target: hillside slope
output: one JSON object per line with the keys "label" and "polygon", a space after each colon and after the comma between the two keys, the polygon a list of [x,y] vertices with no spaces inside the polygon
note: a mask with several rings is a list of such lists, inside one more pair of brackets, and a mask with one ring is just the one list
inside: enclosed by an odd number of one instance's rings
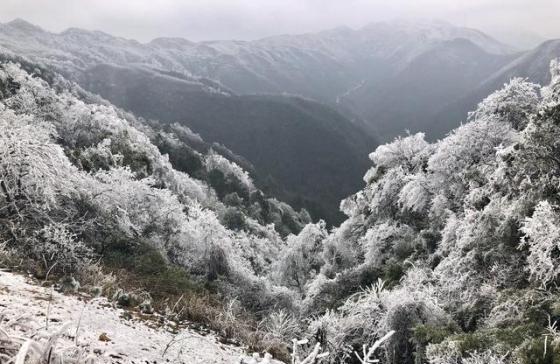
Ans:
{"label": "hillside slope", "polygon": [[[298,232],[309,219],[308,214],[295,212],[289,205],[270,198],[257,189],[245,171],[216,152],[192,149],[190,145],[205,144],[200,137],[184,127],[172,125],[167,129],[157,129],[101,100],[97,99],[61,77],[31,63],[1,62],[0,67],[0,251],[0,265],[29,272],[49,284],[65,281],[78,282],[73,289],[96,290],[104,293],[114,301],[127,297],[122,305],[139,309],[146,304],[172,316],[177,323],[192,320],[213,328],[225,337],[250,344],[257,352],[275,348],[277,356],[287,358],[286,343],[257,326],[274,311],[292,307],[291,290],[270,283],[266,278],[274,259],[285,244],[284,236]],[[173,159],[161,151],[170,150],[180,151],[185,158]],[[177,302],[170,309],[170,301]]]}
{"label": "hillside slope", "polygon": [[394,364],[428,363],[433,364],[477,363],[514,364],[554,364],[560,356],[560,293],[558,286],[560,279],[560,159],[560,62],[556,60],[550,63],[550,84],[542,86],[517,78],[485,98],[470,115],[468,121],[440,140],[430,143],[421,132],[378,147],[370,156],[373,165],[365,175],[366,188],[341,203],[348,219],[330,233],[319,225],[308,225],[298,236],[291,239],[277,266],[275,278],[287,286],[300,289],[305,317],[319,315],[308,326],[319,343],[331,350],[331,362],[359,363],[347,349],[349,345],[358,353],[364,342],[372,343],[392,330],[396,333],[386,342],[383,363]]}
{"label": "hillside slope", "polygon": [[449,41],[443,41],[423,50],[399,70],[381,82],[366,83],[354,91],[347,101],[355,106],[350,108],[357,111],[362,116],[371,115],[375,120],[375,128],[386,141],[397,135],[402,135],[406,129],[412,132],[424,131],[431,137],[433,118],[450,103],[462,98],[473,90],[483,81],[513,57],[509,55],[496,55],[488,52],[470,40],[463,38],[457,38]]}
{"label": "hillside slope", "polygon": [[338,201],[361,188],[360,174],[367,165],[367,153],[378,144],[358,127],[335,111],[317,103],[293,97],[273,96],[240,96],[224,93],[200,92],[198,88],[193,90],[186,81],[152,71],[103,65],[88,68],[79,81],[85,88],[111,101],[116,105],[143,117],[169,123],[177,122],[199,133],[204,139],[222,144],[250,162],[258,185],[297,208],[305,208],[316,218],[323,218],[332,223],[340,221],[341,216],[338,210]]}

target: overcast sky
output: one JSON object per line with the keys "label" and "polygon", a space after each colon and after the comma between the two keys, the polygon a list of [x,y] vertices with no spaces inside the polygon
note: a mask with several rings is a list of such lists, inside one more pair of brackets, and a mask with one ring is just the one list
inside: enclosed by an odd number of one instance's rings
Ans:
{"label": "overcast sky", "polygon": [[455,24],[473,27],[505,36],[511,36],[507,32],[524,33],[534,33],[546,38],[560,37],[560,0],[0,0],[0,21],[4,22],[17,18],[23,18],[48,30],[57,32],[72,27],[100,30],[113,34],[142,41],[147,41],[159,36],[177,36],[195,40],[222,39],[253,39],[283,33],[297,33],[315,31],[342,25],[346,25],[356,28],[370,22],[412,17],[445,19]]}

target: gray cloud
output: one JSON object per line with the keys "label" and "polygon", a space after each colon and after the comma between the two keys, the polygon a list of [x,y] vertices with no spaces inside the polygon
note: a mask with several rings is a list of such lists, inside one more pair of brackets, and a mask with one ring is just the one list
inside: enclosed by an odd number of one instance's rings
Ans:
{"label": "gray cloud", "polygon": [[445,19],[453,23],[478,28],[506,36],[522,30],[540,35],[547,38],[560,37],[560,26],[556,18],[560,11],[560,1],[556,0],[2,0],[0,4],[0,21],[8,21],[17,17],[25,19],[52,31],[59,31],[72,27],[101,30],[124,37],[147,41],[158,36],[177,36],[195,40],[218,39],[253,39],[276,34],[310,32],[342,25],[359,27],[371,22],[406,17],[436,18]]}

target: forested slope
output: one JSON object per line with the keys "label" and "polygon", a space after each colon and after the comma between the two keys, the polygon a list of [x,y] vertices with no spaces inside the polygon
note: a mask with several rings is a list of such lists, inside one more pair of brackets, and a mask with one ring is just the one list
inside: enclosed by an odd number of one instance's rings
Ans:
{"label": "forested slope", "polygon": [[[305,351],[328,351],[322,362],[358,362],[354,353],[394,331],[379,353],[384,364],[481,364],[555,364],[560,354],[560,334],[555,326],[560,314],[559,274],[560,224],[560,67],[557,61],[551,63],[551,84],[543,87],[521,79],[513,79],[502,89],[487,97],[460,127],[438,142],[428,143],[420,132],[378,147],[369,157],[375,165],[365,174],[366,188],[341,202],[347,218],[338,228],[328,229],[323,221],[309,225],[304,213],[295,213],[286,205],[262,196],[242,169],[208,148],[201,138],[184,127],[151,124],[124,113],[52,73],[29,64],[3,63],[0,70],[0,208],[1,264],[28,271],[46,281],[53,280],[73,291],[79,283],[108,295],[118,303],[146,310],[145,304],[212,327],[227,338],[243,341],[252,350],[267,351],[287,361],[292,338],[306,338]],[[173,161],[164,151],[182,147],[193,158]],[[178,313],[170,303],[177,301],[182,308]]]}
{"label": "forested slope", "polygon": [[521,79],[513,79],[505,87],[486,98],[470,116],[469,121],[435,144],[426,142],[422,133],[408,136],[379,147],[370,156],[375,165],[365,176],[366,188],[343,202],[342,207],[349,219],[329,234],[321,225],[309,225],[299,236],[291,239],[276,272],[278,281],[300,291],[305,315],[322,314],[310,323],[308,330],[341,361],[354,362],[349,346],[358,349],[364,342],[370,344],[390,330],[397,330],[388,342],[384,363],[414,363],[451,364],[458,363],[556,363],[559,357],[560,332],[555,327],[560,314],[560,297],[557,287],[559,277],[560,165],[558,160],[560,129],[560,67],[555,60],[551,66],[552,81],[549,86],[541,87]]}
{"label": "forested slope", "polygon": [[[75,290],[82,286],[113,297],[121,305],[135,307],[150,306],[167,313],[171,299],[177,301],[172,311],[175,320],[189,319],[212,327],[227,337],[246,341],[251,334],[253,346],[275,342],[252,325],[275,307],[292,307],[289,289],[272,284],[264,278],[285,243],[282,236],[299,231],[310,218],[305,212],[297,213],[288,205],[267,197],[255,187],[250,177],[237,165],[207,147],[199,136],[180,126],[159,129],[92,96],[50,71],[22,61],[21,65],[5,61],[0,67],[0,211],[1,265],[31,272],[42,279],[60,281],[63,289]],[[226,320],[223,315],[228,302],[236,303],[229,308],[243,314]],[[180,158],[170,162],[169,156],[161,151],[180,150]],[[246,325],[233,331],[230,327],[239,321]]]}

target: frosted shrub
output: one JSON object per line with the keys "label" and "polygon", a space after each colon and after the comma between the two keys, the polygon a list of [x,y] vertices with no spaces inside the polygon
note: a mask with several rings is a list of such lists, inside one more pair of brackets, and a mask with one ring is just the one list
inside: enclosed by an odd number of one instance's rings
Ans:
{"label": "frosted shrub", "polygon": [[122,155],[112,153],[111,148],[111,139],[106,138],[95,146],[85,148],[80,154],[80,162],[84,169],[90,171],[96,171],[102,169],[109,169],[109,168],[122,165]]}
{"label": "frosted shrub", "polygon": [[509,124],[490,119],[481,119],[463,125],[453,131],[449,136],[438,143],[434,153],[430,157],[428,163],[428,170],[432,175],[431,180],[436,184],[438,193],[444,193],[452,205],[447,208],[454,208],[452,203],[456,202],[462,204],[462,200],[472,187],[478,187],[484,184],[489,175],[496,167],[496,148],[500,146],[507,146],[513,144],[515,137],[515,132]]}
{"label": "frosted shrub", "polygon": [[398,138],[393,142],[378,147],[375,152],[371,153],[369,157],[374,163],[377,166],[388,168],[399,166],[414,168],[416,166],[423,156],[423,152],[427,150],[429,143],[425,141],[423,133],[418,133],[404,138]]}
{"label": "frosted shrub", "polygon": [[110,216],[115,224],[115,229],[119,230],[131,238],[142,236],[150,241],[154,247],[160,249],[171,243],[180,230],[181,221],[186,219],[183,209],[176,196],[166,189],[155,188],[156,182],[153,178],[136,179],[134,174],[129,168],[116,168],[108,171],[102,171],[95,174],[96,182],[92,195],[93,203],[99,210]]}
{"label": "frosted shrub", "polygon": [[469,114],[469,120],[475,120],[485,118],[494,118],[500,121],[509,123],[517,130],[523,129],[527,124],[530,118],[537,112],[540,101],[540,97],[538,91],[539,86],[529,82],[521,78],[514,78],[500,90],[496,91],[479,104],[477,110]]}
{"label": "frosted shrub", "polygon": [[432,283],[433,277],[429,277],[420,269],[412,269],[407,278],[403,279],[402,285],[391,290],[385,289],[382,281],[349,299],[340,309],[340,325],[345,336],[337,336],[337,342],[332,344],[340,350],[347,345],[355,346],[365,344],[371,344],[392,330],[396,331],[393,336],[384,343],[385,348],[392,348],[386,352],[389,362],[396,363],[405,362],[407,356],[411,354],[414,348],[411,342],[411,329],[419,324],[436,325],[444,325],[449,319],[437,301],[437,296]]}
{"label": "frosted shrub", "polygon": [[545,285],[551,282],[557,278],[560,272],[560,259],[558,255],[560,248],[560,221],[557,210],[550,203],[543,201],[538,204],[532,217],[526,218],[521,229],[525,235],[522,241],[522,246],[528,247],[529,253],[527,259],[528,265],[528,269],[532,277]]}
{"label": "frosted shrub", "polygon": [[342,321],[342,316],[336,310],[327,310],[324,314],[314,317],[308,326],[307,330],[308,334],[318,338],[318,341],[325,345],[325,344],[342,343],[344,339],[345,334]]}
{"label": "frosted shrub", "polygon": [[63,224],[60,223],[56,224],[51,224],[38,231],[36,240],[31,248],[32,253],[37,256],[39,260],[44,262],[47,273],[53,269],[67,273],[77,272],[91,261],[92,251],[83,242],[78,240],[75,234],[69,231],[68,227]]}
{"label": "frosted shrub", "polygon": [[361,241],[365,254],[365,259],[366,263],[375,267],[381,267],[389,257],[394,256],[394,252],[398,247],[402,250],[408,250],[412,249],[415,232],[408,226],[404,224],[397,224],[390,222],[383,222],[375,225],[369,229]]}
{"label": "frosted shrub", "polygon": [[418,213],[424,212],[428,206],[431,198],[430,183],[425,175],[415,175],[408,178],[408,182],[406,184],[401,190],[399,194],[399,203],[403,210],[407,210]]}
{"label": "frosted shrub", "polygon": [[291,338],[296,337],[300,330],[299,324],[299,320],[286,310],[282,309],[282,310],[272,312],[268,316],[264,321],[264,325],[265,329],[270,336],[283,340],[285,342],[289,341]]}
{"label": "frosted shrub", "polygon": [[430,364],[461,364],[461,354],[459,346],[457,342],[453,341],[445,341],[439,344],[431,344],[427,346],[426,353],[427,359]]}
{"label": "frosted shrub", "polygon": [[463,359],[462,363],[465,364],[506,364],[511,362],[505,358],[508,356],[500,356],[490,351],[486,351],[481,353],[474,352],[468,357]]}

